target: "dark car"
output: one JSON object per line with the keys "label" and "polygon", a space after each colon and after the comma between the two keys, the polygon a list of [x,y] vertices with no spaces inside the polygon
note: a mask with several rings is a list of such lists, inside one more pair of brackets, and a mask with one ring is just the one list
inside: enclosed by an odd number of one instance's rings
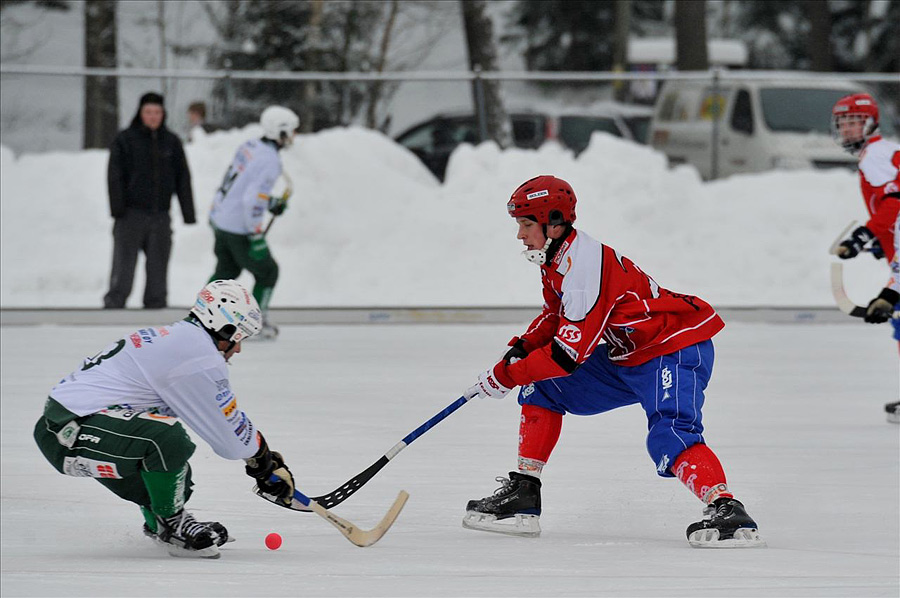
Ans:
{"label": "dark car", "polygon": [[[557,140],[577,155],[587,148],[593,131],[602,131],[641,143],[646,143],[646,135],[652,111],[648,110],[646,115],[635,109],[632,113],[585,114],[571,113],[562,113],[551,116],[545,113],[531,112],[514,112],[509,115],[511,121],[513,142],[517,148],[536,149],[548,140]],[[441,114],[412,127],[395,137],[396,141],[417,155],[422,162],[443,182],[448,161],[454,149],[462,143],[478,144],[481,140],[475,114]]]}

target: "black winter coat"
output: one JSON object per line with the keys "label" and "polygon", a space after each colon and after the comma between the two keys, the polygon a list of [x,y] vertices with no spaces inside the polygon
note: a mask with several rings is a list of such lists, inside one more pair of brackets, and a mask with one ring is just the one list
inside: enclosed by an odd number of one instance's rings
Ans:
{"label": "black winter coat", "polygon": [[165,127],[165,120],[159,129],[152,131],[143,124],[137,114],[130,126],[117,135],[111,147],[108,169],[108,188],[111,213],[114,218],[120,218],[129,210],[159,213],[169,213],[173,193],[177,194],[185,224],[192,224],[196,222],[190,174],[183,148],[180,139]]}

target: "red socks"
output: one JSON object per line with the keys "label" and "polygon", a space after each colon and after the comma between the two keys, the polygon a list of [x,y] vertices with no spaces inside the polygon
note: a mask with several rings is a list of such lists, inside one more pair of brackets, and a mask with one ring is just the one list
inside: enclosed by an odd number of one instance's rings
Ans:
{"label": "red socks", "polygon": [[526,404],[522,406],[519,435],[518,456],[518,469],[520,473],[530,475],[539,478],[542,468],[546,463],[559,438],[563,415],[541,407]]}
{"label": "red socks", "polygon": [[721,497],[733,498],[733,494],[728,491],[724,471],[716,455],[704,444],[695,444],[681,453],[672,466],[671,470],[679,480],[703,502],[708,504]]}

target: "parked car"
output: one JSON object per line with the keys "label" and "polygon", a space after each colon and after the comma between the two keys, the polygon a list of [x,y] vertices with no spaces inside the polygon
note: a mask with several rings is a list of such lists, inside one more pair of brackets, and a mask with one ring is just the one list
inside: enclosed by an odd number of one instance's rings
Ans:
{"label": "parked car", "polygon": [[[548,140],[556,140],[577,154],[586,149],[593,131],[601,131],[640,143],[646,143],[652,110],[644,107],[629,107],[625,109],[598,108],[587,111],[565,110],[550,114],[546,111],[515,111],[509,113],[514,146],[521,148],[536,149]],[[455,148],[462,143],[478,144],[481,140],[476,114],[469,112],[441,113],[409,128],[395,137],[395,141],[413,152],[443,182],[449,157]]]}
{"label": "parked car", "polygon": [[[712,178],[712,143],[714,119],[718,119],[718,176],[765,171],[777,168],[856,168],[856,158],[842,151],[832,140],[830,134],[831,109],[838,99],[848,94],[866,91],[859,85],[845,80],[768,80],[748,79],[724,81],[714,90],[710,81],[668,80],[660,91],[650,126],[650,144],[667,155],[671,165],[686,163],[695,166],[704,179]],[[883,133],[888,136],[893,134],[891,123],[885,118],[882,122]]]}

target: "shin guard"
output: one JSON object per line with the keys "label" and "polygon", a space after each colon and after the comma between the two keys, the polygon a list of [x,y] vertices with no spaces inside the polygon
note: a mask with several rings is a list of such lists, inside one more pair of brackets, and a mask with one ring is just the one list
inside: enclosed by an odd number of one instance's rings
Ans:
{"label": "shin guard", "polygon": [[540,478],[542,468],[546,463],[558,440],[561,431],[562,419],[562,414],[551,411],[542,407],[527,404],[522,406],[520,425],[518,451],[518,472]]}
{"label": "shin guard", "polygon": [[675,461],[671,470],[680,481],[704,503],[709,504],[719,498],[733,498],[727,487],[725,474],[718,459],[711,449],[704,444],[695,444],[682,452]]}

